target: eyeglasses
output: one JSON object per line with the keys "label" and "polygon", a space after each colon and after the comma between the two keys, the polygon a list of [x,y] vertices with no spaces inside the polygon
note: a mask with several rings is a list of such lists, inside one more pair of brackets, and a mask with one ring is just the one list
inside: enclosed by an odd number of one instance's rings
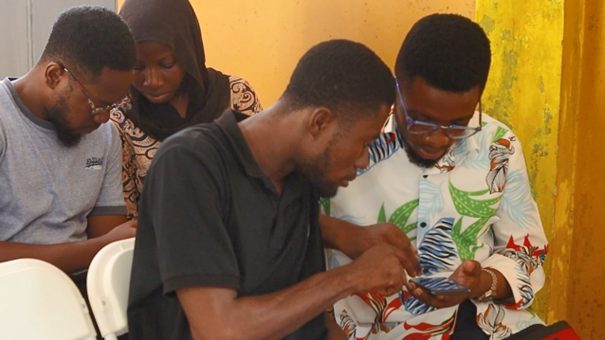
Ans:
{"label": "eyeglasses", "polygon": [[405,101],[398,81],[396,79],[397,95],[401,104],[406,122],[407,126],[407,131],[412,134],[422,135],[427,134],[425,135],[432,134],[442,128],[447,136],[452,139],[462,139],[467,138],[481,131],[482,121],[482,111],[481,100],[479,100],[479,126],[475,127],[470,127],[462,125],[453,124],[447,125],[442,125],[420,120],[414,119],[409,116],[407,105]]}
{"label": "eyeglasses", "polygon": [[76,81],[81,91],[87,99],[89,105],[91,109],[91,115],[95,116],[96,115],[104,113],[126,105],[130,102],[130,96],[128,95],[119,101],[105,106],[96,106],[91,97],[85,86],[75,77],[74,73],[69,70],[66,66],[62,65],[64,70]]}

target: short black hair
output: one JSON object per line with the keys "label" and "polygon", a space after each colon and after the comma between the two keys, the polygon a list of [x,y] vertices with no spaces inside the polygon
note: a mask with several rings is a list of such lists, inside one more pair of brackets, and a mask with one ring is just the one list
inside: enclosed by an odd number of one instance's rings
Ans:
{"label": "short black hair", "polygon": [[67,67],[78,70],[78,73],[83,73],[94,79],[98,76],[104,67],[114,70],[125,71],[132,69],[136,61],[136,50],[133,38],[127,24],[115,13],[108,9],[97,6],[76,6],[68,9],[61,13],[53,25],[49,39],[42,55],[41,60],[55,59],[66,64]]}
{"label": "short black hair", "polygon": [[421,19],[414,24],[404,40],[397,57],[395,69],[398,80],[409,81],[416,77],[420,77],[433,87],[446,91],[457,92],[465,92],[477,86],[483,90],[487,81],[491,60],[490,42],[482,28],[476,23],[465,17],[455,14],[432,14]]}
{"label": "short black hair", "polygon": [[[293,109],[314,106],[323,106],[333,110],[338,114],[346,109],[355,108],[351,113],[367,110],[374,110],[382,105],[389,106],[393,103],[395,82],[391,71],[375,53],[363,44],[347,40],[337,39],[320,43],[316,45],[303,55],[292,74],[290,81],[282,97]],[[347,115],[345,119],[354,117]]]}

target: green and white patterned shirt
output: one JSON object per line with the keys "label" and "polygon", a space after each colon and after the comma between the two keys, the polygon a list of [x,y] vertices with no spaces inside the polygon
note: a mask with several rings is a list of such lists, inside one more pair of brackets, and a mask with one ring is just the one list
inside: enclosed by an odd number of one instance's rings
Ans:
{"label": "green and white patterned shirt", "polygon": [[[346,188],[341,188],[334,199],[321,201],[326,214],[363,226],[384,222],[391,222],[398,226],[416,244],[424,274],[448,276],[465,260],[473,259],[502,273],[512,288],[514,302],[508,305],[476,302],[478,325],[493,339],[501,339],[542,320],[527,310],[544,283],[545,277],[542,265],[547,249],[547,242],[536,204],[532,196],[521,145],[517,138],[507,126],[488,116],[484,116],[482,131],[454,144],[446,155],[432,168],[422,168],[410,162],[394,120],[390,120],[385,131],[370,147],[370,165]],[[417,300],[405,291],[388,297],[371,294],[349,297],[335,304],[336,319],[349,335],[349,339],[446,339],[452,333],[456,318],[457,307],[436,309]],[[347,263],[351,260],[338,251],[328,251],[328,264],[330,269]]]}

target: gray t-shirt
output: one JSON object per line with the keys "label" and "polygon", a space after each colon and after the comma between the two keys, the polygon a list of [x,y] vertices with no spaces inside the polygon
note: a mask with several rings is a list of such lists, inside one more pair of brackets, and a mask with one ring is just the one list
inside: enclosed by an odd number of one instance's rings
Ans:
{"label": "gray t-shirt", "polygon": [[28,110],[18,97],[9,78],[0,81],[0,240],[37,244],[51,244],[86,240],[87,215],[125,215],[125,206],[122,194],[121,167],[121,144],[118,133],[111,122],[103,124],[96,130],[84,136],[78,144],[72,147],[66,147],[58,140],[53,124],[38,117]]}

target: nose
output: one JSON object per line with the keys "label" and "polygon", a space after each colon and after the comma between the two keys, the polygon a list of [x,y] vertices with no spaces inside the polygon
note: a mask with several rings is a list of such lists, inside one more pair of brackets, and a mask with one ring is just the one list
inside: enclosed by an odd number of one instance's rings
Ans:
{"label": "nose", "polygon": [[143,85],[146,87],[153,88],[158,87],[162,85],[162,80],[160,76],[160,72],[154,67],[149,67],[144,70],[143,76],[144,74],[144,78]]}
{"label": "nose", "polygon": [[367,147],[365,147],[362,153],[355,163],[355,168],[358,169],[364,169],[368,167],[369,165],[369,148]]}
{"label": "nose", "polygon": [[449,147],[453,143],[453,139],[449,137],[446,133],[445,129],[440,128],[425,137],[427,144],[436,149],[440,149]]}

